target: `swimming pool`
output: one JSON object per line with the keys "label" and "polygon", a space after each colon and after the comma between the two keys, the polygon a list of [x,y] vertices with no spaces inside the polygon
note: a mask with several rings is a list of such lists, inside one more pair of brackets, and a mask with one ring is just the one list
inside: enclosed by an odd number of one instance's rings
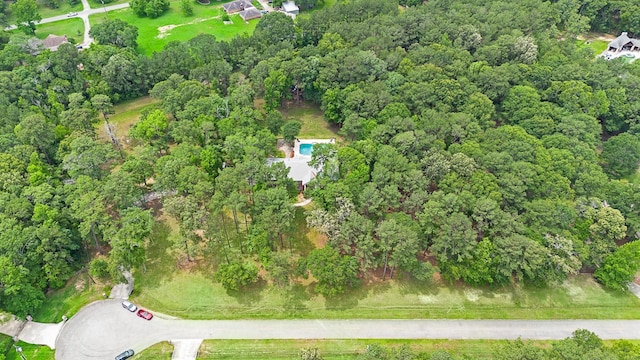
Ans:
{"label": "swimming pool", "polygon": [[300,144],[299,149],[300,154],[303,155],[311,156],[313,149],[313,144]]}

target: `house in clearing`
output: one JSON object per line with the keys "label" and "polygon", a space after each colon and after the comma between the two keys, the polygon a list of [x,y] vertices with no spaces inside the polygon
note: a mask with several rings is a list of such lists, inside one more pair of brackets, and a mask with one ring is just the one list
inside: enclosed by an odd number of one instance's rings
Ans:
{"label": "house in clearing", "polygon": [[608,47],[608,51],[615,52],[624,51],[622,50],[631,51],[640,51],[640,39],[634,39],[629,37],[627,32],[622,32],[621,35],[609,43]]}
{"label": "house in clearing", "polygon": [[240,15],[243,20],[247,21],[253,19],[260,18],[262,15],[259,10],[254,7],[252,7],[244,10],[240,12]]}
{"label": "house in clearing", "polygon": [[232,14],[247,10],[254,7],[251,3],[251,1],[245,0],[237,0],[235,1],[223,4],[223,7],[227,14]]}
{"label": "house in clearing", "polygon": [[282,8],[286,14],[297,15],[299,12],[299,8],[295,3],[294,1],[287,1],[282,3]]}
{"label": "house in clearing", "polygon": [[43,40],[43,44],[45,48],[50,50],[51,51],[57,51],[58,47],[63,44],[68,42],[67,36],[65,35],[61,36],[57,36],[52,34],[50,34]]}

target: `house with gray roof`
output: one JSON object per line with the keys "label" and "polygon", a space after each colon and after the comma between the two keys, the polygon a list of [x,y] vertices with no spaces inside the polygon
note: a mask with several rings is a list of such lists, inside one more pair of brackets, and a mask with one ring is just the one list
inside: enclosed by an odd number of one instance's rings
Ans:
{"label": "house with gray roof", "polygon": [[253,19],[260,18],[262,15],[260,11],[254,7],[250,8],[248,8],[240,12],[239,14],[243,20],[247,21]]}
{"label": "house with gray roof", "polygon": [[634,39],[629,37],[627,32],[622,32],[621,35],[609,43],[608,47],[608,51],[615,52],[624,51],[622,50],[631,51],[640,51],[640,39]]}
{"label": "house with gray roof", "polygon": [[244,0],[237,0],[232,2],[226,3],[222,5],[227,14],[232,14],[247,10],[254,7],[251,2],[252,1]]}
{"label": "house with gray roof", "polygon": [[57,51],[58,47],[64,43],[68,43],[68,39],[66,35],[61,36],[57,36],[52,34],[50,34],[43,40],[43,44],[45,48],[50,50],[51,51]]}
{"label": "house with gray roof", "polygon": [[287,1],[282,3],[282,8],[286,14],[297,15],[299,12],[299,8],[295,3],[294,1]]}

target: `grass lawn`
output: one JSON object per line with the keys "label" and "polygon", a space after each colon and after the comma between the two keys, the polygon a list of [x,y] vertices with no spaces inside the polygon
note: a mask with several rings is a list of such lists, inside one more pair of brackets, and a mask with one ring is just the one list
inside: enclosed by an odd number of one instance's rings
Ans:
{"label": "grass lawn", "polygon": [[[199,350],[198,359],[248,360],[253,359],[288,360],[298,358],[300,349],[305,348],[318,348],[323,359],[330,360],[340,360],[355,359],[368,345],[377,344],[390,348],[406,345],[416,352],[425,353],[432,353],[438,351],[446,351],[458,358],[471,359],[493,359],[495,350],[508,342],[503,340],[431,340],[427,339],[395,340],[348,340],[205,340]],[[171,359],[171,346],[167,343],[160,343],[146,349],[134,358],[134,360],[150,359]],[[533,344],[541,348],[549,348],[553,341],[532,341]],[[614,341],[604,341],[605,345],[609,347],[613,345]],[[638,340],[631,343],[639,344]]]}
{"label": "grass lawn", "polygon": [[[80,1],[76,4],[72,6],[65,0],[61,0],[59,8],[53,9],[45,5],[44,1],[38,1],[38,10],[43,20],[44,19],[50,17],[66,14],[70,12],[78,12],[83,10],[83,7]],[[7,12],[6,12],[8,24],[15,24],[16,21],[15,18],[11,12],[9,7],[7,4]]]}
{"label": "grass lawn", "polygon": [[295,102],[288,102],[287,104],[279,109],[286,121],[291,120],[296,120],[302,123],[302,127],[298,138],[307,139],[318,139],[341,138],[337,133],[338,131],[338,127],[331,125],[324,116],[319,106],[311,103],[305,102],[297,105]]}
{"label": "grass lawn", "polygon": [[[150,347],[135,355],[131,360],[150,360],[163,359],[170,360],[173,350],[173,346],[166,342],[161,342],[154,345]],[[200,359],[200,356],[197,357]]]}
{"label": "grass lawn", "polygon": [[33,315],[34,321],[41,322],[61,322],[63,314],[70,318],[82,307],[91,302],[102,299],[102,294],[105,290],[104,286],[93,284],[86,272],[82,272],[70,279],[64,288],[49,293],[44,303]]}
{"label": "grass lawn", "polygon": [[[177,231],[174,222],[170,223],[159,221],[155,227],[151,246],[148,252],[147,272],[136,271],[136,288],[133,294],[134,301],[153,310],[188,319],[223,319],[272,318],[276,319],[311,318],[345,319],[352,318],[392,318],[401,319],[424,318],[497,319],[640,319],[640,299],[628,293],[615,293],[606,291],[589,276],[577,276],[556,287],[542,288],[526,288],[515,286],[491,289],[487,288],[473,288],[460,285],[428,284],[404,280],[366,283],[342,296],[327,299],[313,292],[313,286],[296,285],[286,289],[269,286],[263,281],[240,292],[229,293],[213,280],[213,274],[207,259],[184,270],[177,269],[175,252],[171,250],[173,243],[171,239]],[[314,235],[308,235],[305,240],[294,239],[294,247],[303,253],[312,247],[308,244],[317,240]],[[298,220],[294,220],[300,230],[309,233]],[[295,219],[304,218],[304,214],[297,214]]]}
{"label": "grass lawn", "polygon": [[[31,360],[54,360],[55,356],[54,357],[55,352],[47,346],[34,345],[25,343],[21,341],[16,344],[23,349],[22,351],[26,359]],[[7,360],[22,360],[20,355],[12,345],[10,349],[5,355]]]}
{"label": "grass lawn", "polygon": [[[114,114],[109,116],[109,121],[114,129],[115,127],[116,134],[121,143],[126,146],[126,138],[131,127],[134,124],[140,119],[141,112],[145,109],[154,107],[158,105],[159,101],[148,96],[144,96],[139,98],[127,101],[114,106]],[[107,142],[111,141],[106,131],[103,119],[100,116],[100,120],[96,125],[98,136],[103,140]]]}
{"label": "grass lawn", "polygon": [[[88,0],[89,7],[92,9],[101,8],[103,7],[102,3],[98,0]],[[118,4],[130,2],[130,0],[114,0],[112,1],[107,3],[105,0],[105,5],[106,7],[111,6]]]}
{"label": "grass lawn", "polygon": [[49,34],[60,35],[58,36],[66,35],[72,43],[83,43],[84,25],[80,18],[71,18],[65,20],[39,25],[37,25],[36,32],[36,36],[40,39],[45,39]]}
{"label": "grass lawn", "polygon": [[596,39],[589,39],[587,40],[576,40],[576,44],[578,48],[590,48],[592,51],[594,55],[598,55],[605,51],[607,49],[608,43],[607,41]]}
{"label": "grass lawn", "polygon": [[[138,27],[138,52],[147,55],[160,51],[169,41],[186,41],[202,33],[215,35],[218,40],[228,40],[239,34],[246,33],[251,34],[259,20],[252,20],[247,24],[237,15],[230,16],[233,24],[225,25],[219,17],[223,11],[221,7],[222,2],[214,2],[210,5],[206,6],[194,3],[194,15],[190,17],[185,17],[180,8],[180,1],[172,1],[170,9],[157,19],[141,18],[134,14],[131,9],[125,9],[109,12],[110,18],[118,18]],[[103,14],[96,14],[90,17],[91,24],[97,24],[106,20]]]}

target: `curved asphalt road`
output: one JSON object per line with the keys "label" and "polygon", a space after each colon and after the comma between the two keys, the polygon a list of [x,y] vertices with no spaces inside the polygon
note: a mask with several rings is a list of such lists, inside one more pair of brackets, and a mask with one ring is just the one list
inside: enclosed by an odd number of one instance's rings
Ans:
{"label": "curved asphalt road", "polygon": [[519,337],[526,339],[563,339],[579,328],[589,329],[604,339],[640,339],[640,320],[430,320],[224,320],[170,320],[157,317],[150,321],[144,320],[122,308],[119,300],[106,300],[93,303],[82,309],[65,324],[56,341],[56,360],[82,360],[111,359],[120,352],[130,348],[138,352],[153,344],[161,341],[183,339],[345,339],[349,338],[390,339],[430,338],[435,339],[515,339]]}

